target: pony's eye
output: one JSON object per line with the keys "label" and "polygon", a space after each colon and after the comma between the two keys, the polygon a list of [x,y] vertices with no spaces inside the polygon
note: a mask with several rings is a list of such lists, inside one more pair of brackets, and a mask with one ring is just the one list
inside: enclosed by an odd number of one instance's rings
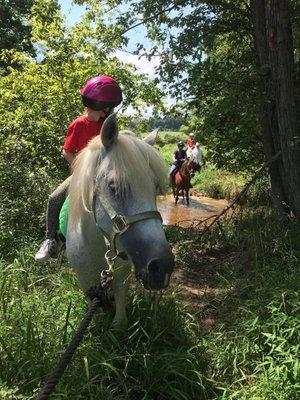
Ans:
{"label": "pony's eye", "polygon": [[112,181],[111,180],[108,184],[109,191],[110,191],[112,195],[115,195],[116,191],[114,182]]}

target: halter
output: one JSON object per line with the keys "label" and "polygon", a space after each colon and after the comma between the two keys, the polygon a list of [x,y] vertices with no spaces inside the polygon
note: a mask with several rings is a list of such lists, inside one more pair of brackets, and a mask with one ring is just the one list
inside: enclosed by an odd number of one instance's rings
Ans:
{"label": "halter", "polygon": [[[106,197],[101,194],[97,194],[94,189],[93,200],[92,205],[94,218],[96,225],[102,233],[105,239],[107,250],[105,256],[107,262],[110,270],[112,269],[115,261],[118,257],[124,260],[128,258],[125,252],[118,252],[116,245],[116,241],[117,237],[127,231],[127,229],[135,223],[141,221],[149,219],[158,219],[162,222],[161,214],[157,211],[148,211],[129,216],[118,214],[108,201]],[[95,205],[97,197],[99,198],[104,209],[108,215],[113,225],[111,234],[106,233],[99,225],[96,218]]]}

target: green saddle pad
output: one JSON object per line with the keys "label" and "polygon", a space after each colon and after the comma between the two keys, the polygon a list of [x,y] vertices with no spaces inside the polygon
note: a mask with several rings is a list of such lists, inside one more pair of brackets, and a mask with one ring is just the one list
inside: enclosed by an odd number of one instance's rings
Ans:
{"label": "green saddle pad", "polygon": [[64,202],[62,207],[60,211],[59,218],[59,229],[58,233],[63,235],[66,239],[67,231],[68,219],[69,203],[69,199],[68,195],[66,199]]}

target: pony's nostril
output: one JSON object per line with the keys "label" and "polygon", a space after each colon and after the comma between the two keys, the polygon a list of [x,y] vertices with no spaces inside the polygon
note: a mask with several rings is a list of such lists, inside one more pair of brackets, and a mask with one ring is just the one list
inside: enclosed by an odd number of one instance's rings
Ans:
{"label": "pony's nostril", "polygon": [[149,262],[148,267],[148,280],[150,288],[154,290],[160,290],[168,286],[171,274],[173,269],[173,258],[168,258],[164,259],[154,259]]}
{"label": "pony's nostril", "polygon": [[153,260],[149,263],[148,268],[148,272],[151,273],[157,273],[159,269],[159,260]]}

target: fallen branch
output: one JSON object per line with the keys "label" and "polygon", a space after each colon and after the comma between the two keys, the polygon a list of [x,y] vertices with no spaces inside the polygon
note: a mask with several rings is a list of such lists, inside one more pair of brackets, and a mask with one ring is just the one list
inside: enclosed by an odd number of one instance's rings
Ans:
{"label": "fallen branch", "polygon": [[234,199],[229,206],[222,210],[222,212],[217,215],[210,224],[206,226],[202,232],[201,237],[208,232],[213,225],[231,209],[236,206],[238,202],[244,195],[257,179],[261,177],[261,175],[267,167],[275,161],[281,155],[281,151],[279,151],[269,160],[263,164],[259,170],[253,175],[251,179],[244,187],[241,191]]}

